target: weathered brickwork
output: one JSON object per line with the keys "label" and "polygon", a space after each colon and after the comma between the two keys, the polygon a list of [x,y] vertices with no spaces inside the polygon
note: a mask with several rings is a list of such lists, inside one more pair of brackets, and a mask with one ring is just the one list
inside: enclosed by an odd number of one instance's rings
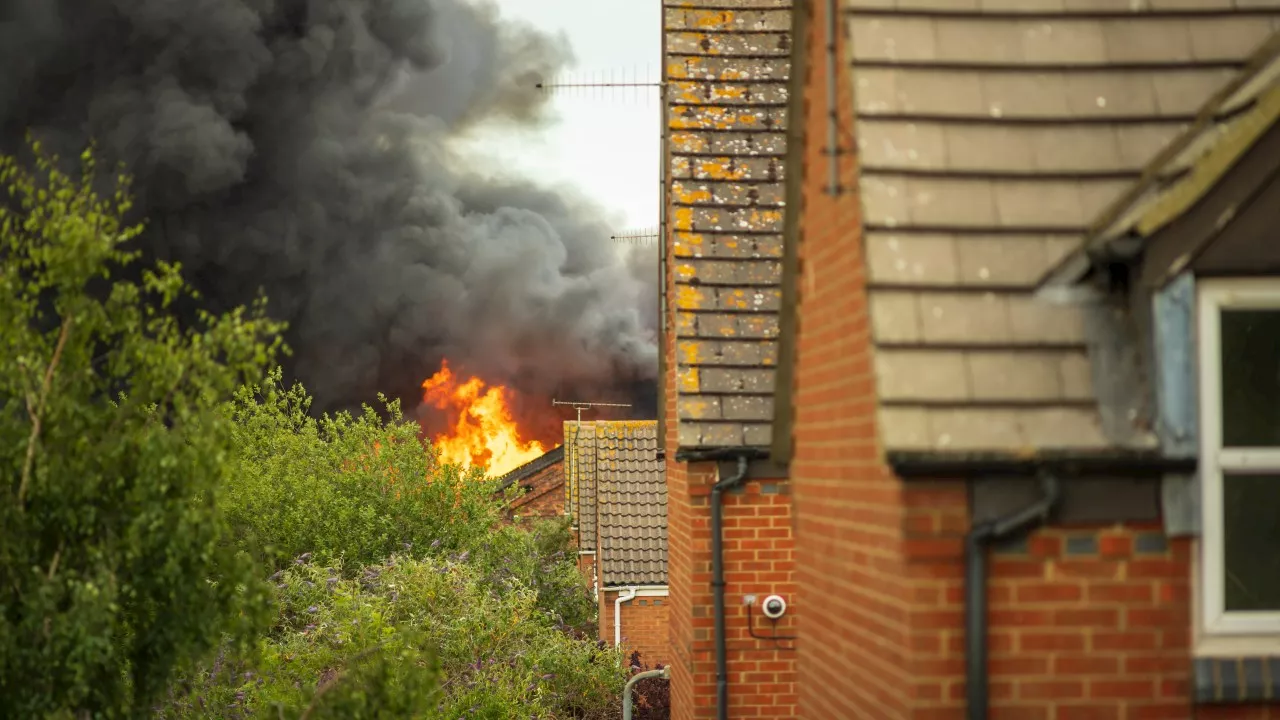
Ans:
{"label": "weathered brickwork", "polygon": [[[676,286],[671,294],[678,401],[672,409],[679,448],[769,446],[771,439],[771,415],[780,295],[785,139],[788,61],[790,50],[790,3],[773,0],[680,0],[665,4],[665,64],[671,177],[668,195],[671,236],[669,262]],[[714,383],[703,378],[709,372],[717,374]]]}
{"label": "weathered brickwork", "polygon": [[[622,604],[621,611],[622,622],[621,629],[623,651],[629,656],[632,651],[639,651],[642,663],[652,668],[658,665],[667,666],[671,661],[669,629],[670,625],[670,602],[668,597],[654,596],[638,596]],[[600,594],[599,603],[599,637],[612,644],[615,636],[614,614],[616,599],[620,593],[612,588]]]}
{"label": "weathered brickwork", "polygon": [[564,516],[564,486],[563,461],[548,466],[526,477],[520,479],[516,484],[519,488],[520,495],[508,503],[503,514],[507,520],[525,523],[531,523],[546,519],[558,519]]}

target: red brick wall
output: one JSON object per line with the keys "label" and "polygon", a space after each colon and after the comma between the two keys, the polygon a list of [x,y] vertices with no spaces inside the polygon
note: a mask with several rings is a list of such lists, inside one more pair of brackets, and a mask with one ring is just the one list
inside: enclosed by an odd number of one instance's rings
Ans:
{"label": "red brick wall", "polygon": [[[670,602],[667,596],[638,596],[622,604],[621,611],[622,624],[621,631],[623,648],[628,656],[634,651],[641,652],[641,662],[650,668],[671,663],[669,628],[670,622]],[[618,590],[610,588],[600,594],[599,613],[599,638],[613,645],[615,636],[614,615],[616,598],[621,594]]]}
{"label": "red brick wall", "polygon": [[[509,520],[517,516],[521,522],[532,522],[539,519],[558,518],[563,517],[565,500],[563,462],[549,466],[515,483],[516,492],[522,493],[510,502],[505,512],[505,517]],[[524,487],[532,488],[525,493]]]}
{"label": "red brick wall", "polygon": [[[797,580],[806,610],[800,619],[799,716],[805,718],[907,718],[910,677],[907,623],[909,602],[915,589],[902,577],[902,489],[880,460],[874,413],[876,404],[863,257],[853,154],[839,155],[840,195],[827,195],[828,173],[824,2],[813,2],[814,15],[808,29],[808,62],[805,97],[806,146],[804,155],[798,304],[799,314],[794,394],[794,451],[791,467],[797,517]],[[846,62],[840,62],[837,89],[841,116],[839,146],[849,151],[854,144],[849,132],[852,103]]]}
{"label": "red brick wall", "polygon": [[[989,585],[990,688],[992,713],[996,716],[1052,720],[1075,718],[1191,718],[1189,672],[1190,586],[1190,540],[1165,540],[1159,525],[1045,527],[1018,541],[992,548]],[[909,489],[904,518],[905,577],[911,585],[913,602],[908,614],[909,696],[916,701],[910,718],[961,718],[964,710],[963,539],[969,522],[965,492],[957,482]]]}
{"label": "red brick wall", "polygon": [[[797,717],[795,653],[791,642],[780,644],[749,637],[744,596],[754,594],[760,602],[767,594],[782,594],[789,603],[788,613],[775,631],[780,635],[793,635],[804,604],[797,596],[790,491],[788,482],[770,479],[749,482],[741,491],[724,495],[724,555],[726,584],[726,625],[730,716],[785,720]],[[673,720],[715,717],[716,685],[714,647],[714,601],[711,583],[710,524],[710,490],[716,479],[714,466],[676,463],[668,460],[668,505],[670,628]],[[756,606],[756,633],[769,634],[775,630],[761,619]]]}

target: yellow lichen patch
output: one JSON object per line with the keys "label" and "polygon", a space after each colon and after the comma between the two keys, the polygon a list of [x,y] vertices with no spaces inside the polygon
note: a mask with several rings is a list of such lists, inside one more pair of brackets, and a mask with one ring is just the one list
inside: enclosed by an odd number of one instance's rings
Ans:
{"label": "yellow lichen patch", "polygon": [[686,281],[693,279],[696,275],[696,270],[690,263],[681,263],[676,265],[674,269],[677,280]]}
{"label": "yellow lichen patch", "polygon": [[700,419],[709,417],[713,415],[713,406],[708,401],[700,399],[690,399],[682,402],[681,415],[693,419]]}
{"label": "yellow lichen patch", "polygon": [[676,242],[679,244],[691,246],[700,246],[704,243],[704,239],[703,235],[699,233],[680,232],[676,234]]}
{"label": "yellow lichen patch", "polygon": [[685,230],[691,230],[693,226],[693,209],[686,207],[674,208],[673,219],[673,227],[676,231]]}
{"label": "yellow lichen patch", "polygon": [[700,386],[698,370],[695,368],[683,368],[678,372],[679,388],[680,392],[687,393],[696,393],[700,391]]}
{"label": "yellow lichen patch", "polygon": [[710,107],[699,108],[696,112],[673,117],[671,125],[672,129],[686,129],[702,127],[728,130],[737,127],[755,127],[760,119],[755,114],[748,112],[740,112],[732,108]]}
{"label": "yellow lichen patch", "polygon": [[722,325],[719,329],[719,334],[724,337],[730,338],[737,337],[738,335],[736,324],[730,323]]}
{"label": "yellow lichen patch", "polygon": [[749,169],[745,165],[739,165],[731,171],[727,162],[718,159],[698,161],[694,171],[695,175],[703,176],[715,180],[740,180],[746,178]]}
{"label": "yellow lichen patch", "polygon": [[731,11],[704,11],[691,12],[692,25],[705,29],[732,29],[732,24],[735,18],[735,13]]}
{"label": "yellow lichen patch", "polygon": [[746,291],[740,290],[734,290],[733,292],[722,296],[725,307],[729,309],[750,309],[750,299]]}
{"label": "yellow lichen patch", "polygon": [[681,132],[681,133],[671,133],[671,139],[674,145],[683,149],[687,152],[705,152],[709,145],[707,139],[703,136],[695,133]]}
{"label": "yellow lichen patch", "polygon": [[681,286],[677,288],[676,297],[676,305],[678,309],[685,310],[696,310],[702,307],[705,300],[704,294],[697,288],[690,286]]}
{"label": "yellow lichen patch", "polygon": [[683,190],[683,185],[678,185],[674,190],[676,201],[687,204],[702,203],[708,203],[712,201],[712,195],[710,191],[701,189],[687,191]]}
{"label": "yellow lichen patch", "polygon": [[678,351],[679,359],[683,365],[696,365],[702,363],[707,357],[704,352],[704,347],[702,343],[697,341],[687,341],[679,344]]}
{"label": "yellow lichen patch", "polygon": [[676,316],[677,333],[681,335],[691,334],[696,330],[696,315],[689,312],[678,312]]}
{"label": "yellow lichen patch", "polygon": [[754,228],[761,227],[767,224],[775,224],[780,223],[782,219],[782,215],[780,211],[772,210],[765,210],[763,211],[753,211],[748,218],[748,223]]}

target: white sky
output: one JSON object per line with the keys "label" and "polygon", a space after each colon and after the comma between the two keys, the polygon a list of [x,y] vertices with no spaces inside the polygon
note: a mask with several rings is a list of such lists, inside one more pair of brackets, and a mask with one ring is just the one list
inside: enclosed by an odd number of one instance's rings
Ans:
{"label": "white sky", "polygon": [[[658,226],[659,97],[657,88],[617,90],[575,89],[553,92],[553,113],[557,119],[552,127],[535,132],[476,138],[486,146],[486,155],[499,151],[505,164],[526,177],[576,185],[591,198],[617,215],[624,231]],[[524,19],[536,26],[568,38],[576,60],[564,82],[601,82],[606,80],[636,82],[660,81],[661,4],[650,0],[494,0],[505,17]]]}

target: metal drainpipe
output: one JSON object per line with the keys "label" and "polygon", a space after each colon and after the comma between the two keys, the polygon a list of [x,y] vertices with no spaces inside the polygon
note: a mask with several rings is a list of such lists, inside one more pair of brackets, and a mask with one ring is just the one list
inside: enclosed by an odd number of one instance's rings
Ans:
{"label": "metal drainpipe", "polygon": [[651,670],[642,672],[635,675],[625,684],[623,694],[623,720],[632,720],[633,714],[633,703],[632,694],[634,685],[641,680],[649,678],[660,678],[669,680],[670,676],[670,671],[669,666],[658,670]]}
{"label": "metal drainpipe", "polygon": [[734,475],[716,482],[712,487],[710,497],[711,525],[712,581],[714,597],[714,637],[717,689],[717,716],[719,720],[728,720],[728,687],[724,565],[723,560],[723,519],[722,496],[724,492],[731,490],[747,479],[748,461],[747,456],[738,456],[737,469]]}
{"label": "metal drainpipe", "polygon": [[965,639],[967,720],[987,720],[989,706],[987,589],[988,569],[987,551],[989,543],[1005,538],[1018,531],[1046,521],[1060,499],[1060,489],[1057,477],[1044,471],[1041,475],[1042,498],[1015,513],[974,526],[966,536],[965,557]]}
{"label": "metal drainpipe", "polygon": [[837,102],[837,17],[839,0],[827,0],[826,21],[827,86],[828,130],[827,134],[828,170],[828,193],[834,197],[840,194],[839,177],[838,121],[839,117]]}

